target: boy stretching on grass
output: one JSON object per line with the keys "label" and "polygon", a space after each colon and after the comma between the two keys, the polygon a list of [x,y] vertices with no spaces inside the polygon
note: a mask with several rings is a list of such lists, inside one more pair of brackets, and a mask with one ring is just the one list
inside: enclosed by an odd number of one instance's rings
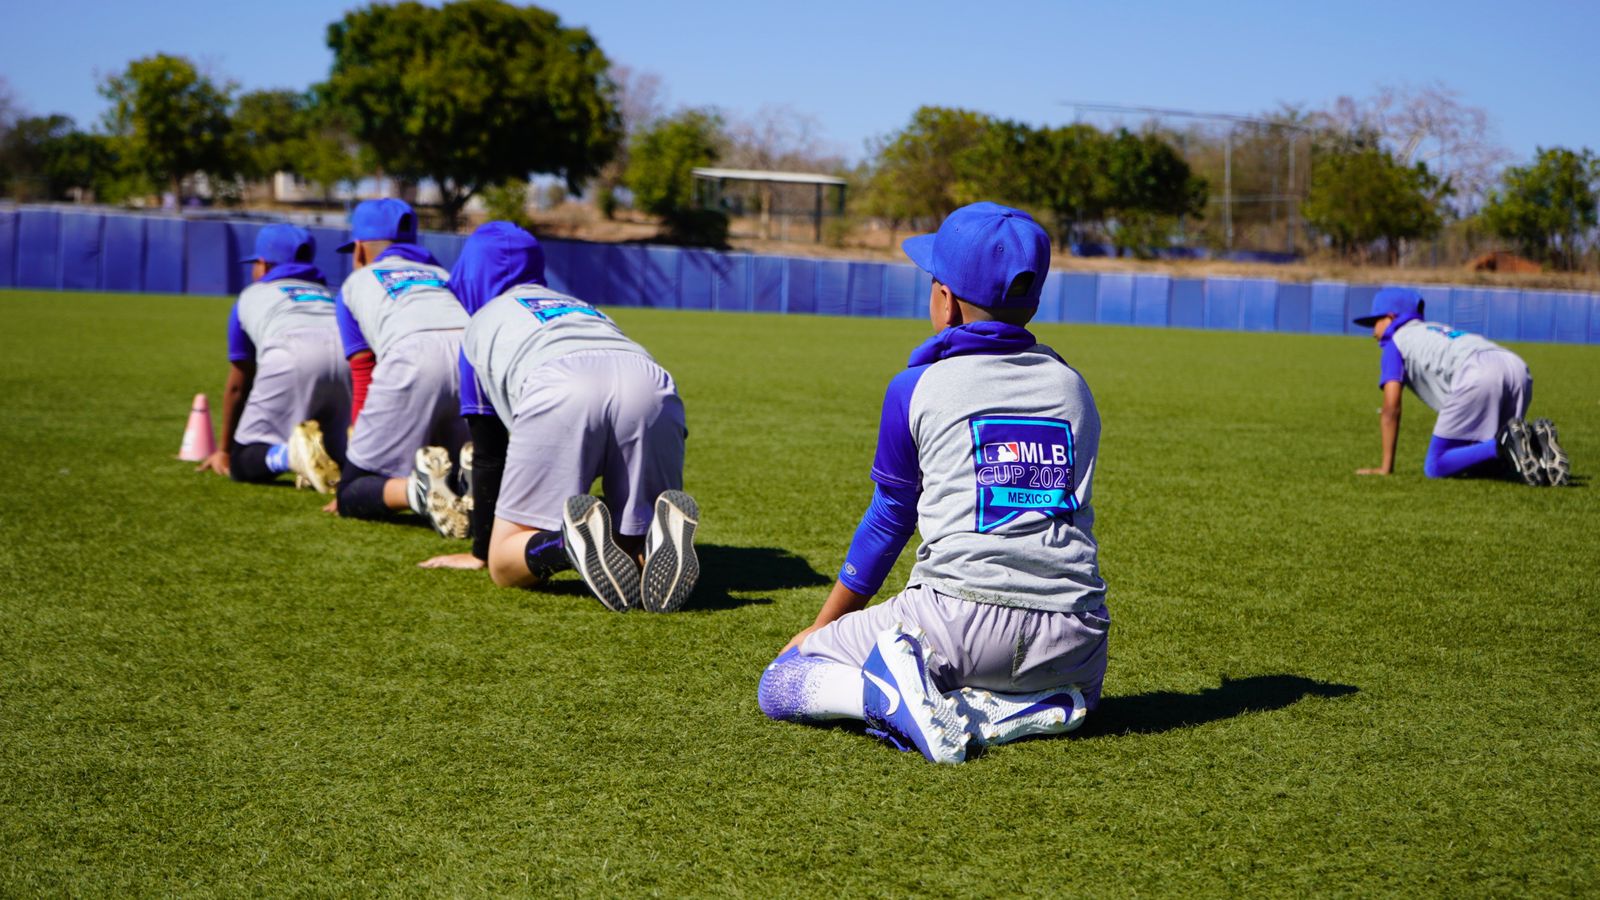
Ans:
{"label": "boy stretching on grass", "polygon": [[311,262],[315,250],[314,239],[305,229],[286,224],[270,224],[258,231],[254,256],[242,261],[251,265],[252,284],[245,288],[232,308],[228,326],[229,371],[223,397],[222,445],[197,468],[227,475],[240,482],[265,483],[287,472],[295,473],[297,483],[327,494],[338,482],[351,400],[350,380],[340,355],[333,294],[326,288],[324,275]]}
{"label": "boy stretching on grass", "polygon": [[[428,568],[486,568],[501,587],[535,587],[571,563],[595,596],[610,610],[676,611],[694,588],[699,570],[692,542],[699,515],[694,499],[682,491],[686,429],[684,408],[671,375],[595,306],[545,287],[543,250],[531,234],[506,221],[481,225],[466,242],[449,278],[454,292],[471,316],[462,352],[462,411],[472,430],[473,454],[470,483],[473,553],[435,557],[420,564]],[[594,479],[601,478],[604,501],[588,494]]]}
{"label": "boy stretching on grass", "polygon": [[353,427],[334,511],[345,517],[380,520],[406,508],[426,517],[440,535],[465,538],[468,524],[454,493],[447,485],[452,462],[466,438],[466,427],[459,415],[457,358],[467,317],[447,285],[448,273],[417,240],[416,216],[410,206],[397,198],[364,201],[352,212],[351,239],[338,250],[352,253],[355,270],[344,282],[334,304],[353,383]]}
{"label": "boy stretching on grass", "polygon": [[[1024,211],[979,202],[953,212],[935,233],[905,240],[906,255],[933,276],[929,314],[937,334],[912,352],[908,368],[889,383],[871,475],[876,487],[839,576],[814,623],[794,637],[761,677],[758,696],[763,713],[785,721],[864,720],[870,733],[936,762],[961,762],[971,741],[979,746],[1073,730],[1098,703],[1106,665],[1109,621],[1092,528],[1091,489],[1101,422],[1083,377],[1024,328],[1036,311],[1050,259],[1050,238]],[[907,588],[882,604],[866,609],[915,529],[923,536]]]}
{"label": "boy stretching on grass", "polygon": [[1528,424],[1524,419],[1532,396],[1532,375],[1522,358],[1479,335],[1423,320],[1424,299],[1414,290],[1388,286],[1374,296],[1370,313],[1352,320],[1357,324],[1371,327],[1381,349],[1380,382],[1383,397],[1380,426],[1382,465],[1358,470],[1359,475],[1390,475],[1394,469],[1404,386],[1408,385],[1438,416],[1424,462],[1424,474],[1431,479],[1478,471],[1504,472],[1531,486],[1568,484],[1570,468],[1568,458],[1558,442],[1555,424],[1545,417]]}

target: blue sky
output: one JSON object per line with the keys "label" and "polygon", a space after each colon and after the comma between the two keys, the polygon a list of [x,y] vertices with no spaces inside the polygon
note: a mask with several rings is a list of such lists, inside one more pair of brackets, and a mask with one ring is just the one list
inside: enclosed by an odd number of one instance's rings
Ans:
{"label": "blue sky", "polygon": [[[1581,2],[1338,2],[1048,2],[1044,0],[904,3],[824,0],[809,3],[560,1],[544,4],[570,23],[589,27],[612,60],[659,75],[672,105],[716,105],[738,115],[783,103],[816,119],[831,146],[856,159],[869,137],[895,130],[922,104],[962,106],[1038,124],[1068,122],[1074,114],[1062,101],[1072,99],[1250,114],[1288,102],[1320,107],[1340,95],[1368,96],[1381,84],[1442,82],[1490,113],[1499,140],[1518,160],[1531,157],[1536,146],[1600,146],[1600,5]],[[299,0],[247,5],[205,0],[166,0],[160,3],[4,0],[5,38],[0,70],[17,99],[30,113],[63,112],[88,125],[105,107],[95,91],[96,79],[138,56],[160,51],[187,54],[248,88],[305,86],[324,77],[331,57],[324,44],[325,27],[352,4]]]}

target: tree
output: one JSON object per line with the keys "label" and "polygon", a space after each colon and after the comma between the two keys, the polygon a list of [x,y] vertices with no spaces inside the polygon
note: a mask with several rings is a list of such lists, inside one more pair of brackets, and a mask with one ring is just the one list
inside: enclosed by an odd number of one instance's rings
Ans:
{"label": "tree", "polygon": [[100,92],[112,105],[105,117],[106,130],[118,139],[119,148],[130,164],[156,184],[168,185],[181,203],[184,179],[200,172],[217,179],[233,173],[229,141],[231,96],[236,87],[230,82],[218,83],[199,71],[184,57],[158,54],[132,61],[121,74],[108,77],[101,83]]}
{"label": "tree", "polygon": [[721,246],[727,240],[727,215],[720,210],[702,210],[695,207],[692,169],[718,162],[726,142],[723,119],[714,109],[685,109],[645,130],[633,142],[624,181],[633,194],[635,207],[663,218],[668,230],[675,239],[689,243]]}
{"label": "tree", "polygon": [[1326,235],[1340,253],[1349,256],[1364,256],[1368,247],[1380,240],[1385,243],[1387,262],[1397,263],[1401,241],[1437,235],[1443,223],[1439,208],[1441,200],[1449,194],[1450,186],[1433,175],[1422,161],[1407,167],[1369,138],[1325,149],[1314,156],[1310,189],[1302,211],[1309,225]]}
{"label": "tree", "polygon": [[75,191],[91,191],[103,199],[116,193],[112,188],[119,174],[118,161],[106,137],[77,131],[71,118],[61,115],[18,118],[0,140],[0,170],[7,174],[5,186],[16,199],[69,200]]}
{"label": "tree", "polygon": [[938,221],[963,204],[961,197],[974,189],[970,177],[962,187],[963,174],[970,174],[967,157],[978,148],[986,130],[993,124],[992,118],[982,113],[952,108],[925,106],[917,109],[907,127],[881,141],[876,150],[863,205],[867,213],[888,219],[893,226],[921,221]]}
{"label": "tree", "polygon": [[233,112],[231,135],[235,143],[234,156],[240,176],[254,180],[268,179],[279,171],[296,171],[300,148],[304,137],[306,97],[298,92],[278,89],[254,91],[241,95]]}
{"label": "tree", "polygon": [[1482,215],[1487,228],[1497,236],[1515,242],[1524,254],[1538,260],[1552,262],[1568,270],[1578,267],[1586,237],[1597,226],[1597,194],[1600,190],[1600,159],[1586,148],[1578,151],[1558,147],[1539,150],[1532,165],[1508,168],[1503,174],[1500,187],[1491,193]]}
{"label": "tree", "polygon": [[1123,129],[1104,144],[1102,167],[1104,171],[1104,214],[1115,218],[1118,226],[1113,232],[1113,241],[1119,252],[1128,249],[1142,256],[1166,241],[1179,217],[1200,215],[1205,209],[1207,186],[1205,180],[1195,176],[1187,163],[1165,139],[1153,133],[1135,134]]}
{"label": "tree", "polygon": [[560,174],[575,191],[615,153],[621,132],[608,60],[586,29],[565,27],[554,13],[535,7],[518,7],[500,0],[456,0],[436,9],[414,2],[376,4],[350,12],[329,27],[327,41],[334,54],[332,71],[321,92],[348,114],[353,132],[385,171],[403,179],[431,178],[440,188],[443,218],[453,228],[465,203],[486,186],[539,173]]}

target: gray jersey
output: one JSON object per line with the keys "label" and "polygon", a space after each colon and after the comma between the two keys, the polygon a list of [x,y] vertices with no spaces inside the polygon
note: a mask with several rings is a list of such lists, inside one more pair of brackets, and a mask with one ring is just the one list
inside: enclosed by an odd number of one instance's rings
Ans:
{"label": "gray jersey", "polygon": [[[1100,432],[1100,418],[1085,380],[1047,347],[1037,345],[1023,352],[954,356],[908,372],[891,385],[889,403],[907,386],[906,423],[915,454],[913,478],[920,478],[918,525],[922,537],[909,583],[975,602],[1042,610],[1079,612],[1097,609],[1104,604],[1105,584],[1100,575],[1093,533],[1092,482]],[[882,434],[873,476],[882,483],[905,481],[913,462],[886,445]]]}
{"label": "gray jersey", "polygon": [[468,315],[447,286],[448,272],[439,266],[415,262],[398,257],[387,257],[353,272],[345,281],[341,289],[342,303],[360,334],[352,334],[347,327],[343,329],[346,356],[369,347],[380,360],[398,340],[420,332],[459,329],[466,327]]}
{"label": "gray jersey", "polygon": [[1455,377],[1468,358],[1483,350],[1504,349],[1480,335],[1456,329],[1444,324],[1418,320],[1402,325],[1390,338],[1404,364],[1404,379],[1423,402],[1436,411],[1444,407],[1453,389]]}
{"label": "gray jersey", "polygon": [[259,351],[281,336],[295,331],[335,328],[334,295],[323,285],[315,282],[293,279],[279,279],[274,281],[253,283],[242,291],[237,301],[235,312],[240,329]]}
{"label": "gray jersey", "polygon": [[610,350],[649,355],[645,349],[625,336],[614,322],[588,303],[539,285],[520,285],[500,294],[472,315],[465,334],[463,348],[483,394],[509,428],[526,379],[537,368],[564,355],[582,351]]}

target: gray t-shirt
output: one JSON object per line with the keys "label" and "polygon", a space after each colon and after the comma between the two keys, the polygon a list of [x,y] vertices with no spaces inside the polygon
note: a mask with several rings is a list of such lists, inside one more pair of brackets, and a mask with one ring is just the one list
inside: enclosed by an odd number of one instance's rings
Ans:
{"label": "gray t-shirt", "polygon": [[890,383],[872,475],[879,484],[892,488],[921,487],[917,502],[917,524],[922,540],[909,581],[973,602],[1054,611],[1089,611],[1103,605],[1106,586],[1100,575],[1093,531],[1092,486],[1101,422],[1085,380],[1048,347],[1036,344],[1025,349],[952,355],[907,370]]}
{"label": "gray t-shirt", "polygon": [[352,273],[342,285],[339,300],[345,313],[340,322],[346,357],[369,348],[380,360],[397,341],[414,333],[465,328],[469,316],[447,286],[448,272],[441,267],[394,256],[382,258]]}
{"label": "gray t-shirt", "polygon": [[540,285],[518,285],[496,297],[472,315],[464,336],[463,351],[484,397],[508,427],[525,382],[535,369],[554,359],[574,352],[607,350],[649,355],[645,349],[625,336],[617,325],[591,304]]}
{"label": "gray t-shirt", "polygon": [[241,360],[253,358],[255,349],[265,347],[284,335],[297,331],[335,328],[334,299],[332,294],[323,284],[297,279],[278,279],[270,281],[252,283],[241,292],[233,310],[237,331],[230,327],[230,359]]}
{"label": "gray t-shirt", "polygon": [[1422,401],[1436,411],[1441,410],[1449,398],[1456,375],[1465,361],[1480,351],[1504,349],[1482,336],[1439,323],[1416,320],[1401,325],[1383,343],[1380,383],[1399,379],[1409,385]]}

